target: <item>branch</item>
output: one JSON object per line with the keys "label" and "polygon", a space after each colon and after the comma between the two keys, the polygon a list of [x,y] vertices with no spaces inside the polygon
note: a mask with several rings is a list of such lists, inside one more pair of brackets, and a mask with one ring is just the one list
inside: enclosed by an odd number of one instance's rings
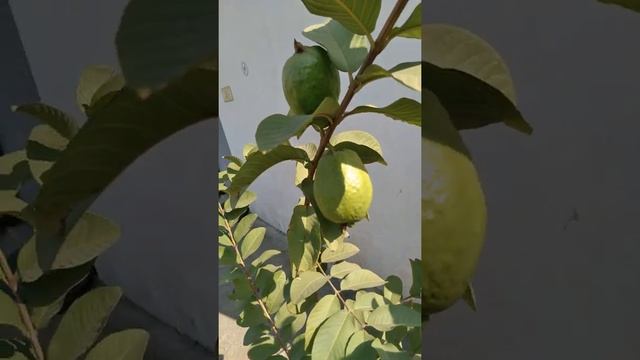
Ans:
{"label": "branch", "polygon": [[[359,88],[359,84],[355,81],[351,81],[347,91],[335,115],[333,120],[326,133],[321,137],[319,146],[309,169],[307,179],[312,180],[317,168],[318,163],[336,128],[344,118],[346,109],[350,103]],[[362,74],[374,61],[387,44],[389,35],[400,15],[408,3],[408,0],[398,0],[395,5],[372,46],[356,77]]]}
{"label": "branch", "polygon": [[18,293],[18,279],[11,269],[2,251],[0,251],[0,269],[7,281],[8,286],[12,292],[18,309],[21,320],[27,331],[29,339],[34,351],[37,360],[43,360],[45,359],[42,347],[39,341],[37,332],[30,317],[29,311],[27,307],[21,299]]}
{"label": "branch", "polygon": [[281,338],[275,322],[269,313],[263,301],[261,300],[259,292],[251,274],[244,261],[232,232],[231,226],[228,221],[224,216],[225,212],[221,205],[218,202],[218,208],[224,220],[224,225],[237,256],[239,260],[239,264],[249,283],[252,292],[263,312],[263,316],[269,321],[271,328],[269,328],[282,349],[286,354],[288,359],[291,359],[291,355],[289,352],[289,348],[286,341]]}
{"label": "branch", "polygon": [[345,309],[347,309],[350,314],[351,314],[353,318],[357,320],[363,328],[367,325],[365,324],[358,319],[353,311],[347,304],[343,297],[341,295],[339,290],[335,287],[331,281],[331,278],[325,273],[320,264],[316,262],[316,266],[320,269],[320,271],[324,276],[328,278],[328,282],[336,295],[343,305]]}

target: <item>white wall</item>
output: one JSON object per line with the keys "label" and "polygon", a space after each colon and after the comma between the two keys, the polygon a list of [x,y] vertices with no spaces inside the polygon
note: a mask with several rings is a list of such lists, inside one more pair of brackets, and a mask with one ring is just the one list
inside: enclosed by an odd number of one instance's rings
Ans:
{"label": "white wall", "polygon": [[[286,59],[292,55],[294,38],[306,44],[312,43],[301,34],[304,27],[321,22],[325,19],[308,14],[301,2],[281,1],[225,1],[220,4],[220,34],[220,87],[231,86],[235,101],[226,103],[220,99],[220,117],[233,155],[241,155],[244,143],[255,143],[255,129],[262,119],[273,113],[287,113],[289,108],[283,96],[281,84],[281,70]],[[370,213],[371,221],[362,221],[350,230],[352,239],[362,250],[356,260],[384,275],[396,274],[409,281],[411,277],[408,258],[420,257],[420,132],[419,128],[371,114],[348,118],[337,130],[361,129],[369,132],[380,140],[388,167],[372,163],[368,168],[374,187],[374,198]],[[287,229],[291,212],[301,192],[293,185],[295,168],[292,162],[280,164],[261,176],[250,188],[258,194],[258,199],[253,208],[263,219],[283,231]],[[382,80],[367,87],[353,99],[352,105],[365,104],[386,105],[400,97],[419,98],[419,93],[413,92],[391,80]],[[402,62],[420,60],[420,42],[415,40],[396,39],[375,63],[388,68]],[[378,24],[379,29],[390,11],[393,1],[384,1]],[[310,129],[301,139],[300,143],[318,142],[317,136]],[[410,1],[401,23],[419,1]],[[248,77],[242,73],[242,61],[248,65]],[[346,90],[348,80],[343,76],[342,95]]]}
{"label": "white wall", "polygon": [[[216,181],[216,123],[213,119],[189,128],[163,142],[144,155],[125,171],[99,198],[93,210],[108,217],[120,225],[122,232],[119,242],[100,259],[98,266],[99,274],[106,282],[123,286],[126,296],[161,320],[210,348],[214,349],[217,330],[217,293],[215,257],[217,252],[214,210],[217,194],[213,185]],[[75,88],[81,71],[88,65],[105,64],[118,68],[114,42],[115,34],[126,0],[62,0],[54,1],[19,0],[10,2],[42,101],[70,112],[80,118],[80,112],[75,103]]]}

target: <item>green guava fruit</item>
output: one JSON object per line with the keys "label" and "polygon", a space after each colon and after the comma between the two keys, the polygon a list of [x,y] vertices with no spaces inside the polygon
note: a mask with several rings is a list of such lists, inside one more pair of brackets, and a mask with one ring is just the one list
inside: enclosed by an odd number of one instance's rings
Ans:
{"label": "green guava fruit", "polygon": [[372,201],[373,191],[372,184],[368,173],[357,153],[351,150],[346,149],[338,151],[328,151],[323,155],[318,164],[314,179],[313,190],[317,206],[324,217],[337,224],[349,224],[354,223],[366,217]]}
{"label": "green guava fruit", "polygon": [[340,93],[340,79],[338,71],[329,58],[326,51],[321,46],[305,46],[294,40],[294,45],[295,53],[286,62],[283,68],[282,75],[282,81],[285,98],[291,109],[291,113],[298,115],[313,113],[323,100],[327,97],[338,98]]}
{"label": "green guava fruit", "polygon": [[[423,104],[434,105],[437,109],[430,109],[423,122],[422,135],[422,233],[423,291],[422,308],[424,316],[447,309],[463,296],[472,277],[484,242],[487,216],[484,194],[475,168],[468,151],[445,111],[432,93],[425,91],[423,95]],[[428,102],[425,97],[431,97]]]}

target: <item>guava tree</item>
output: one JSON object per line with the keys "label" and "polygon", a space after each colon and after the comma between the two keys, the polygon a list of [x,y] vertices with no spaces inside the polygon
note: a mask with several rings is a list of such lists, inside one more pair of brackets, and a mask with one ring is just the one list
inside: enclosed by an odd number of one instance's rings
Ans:
{"label": "guava tree", "polygon": [[[392,275],[385,279],[351,260],[360,249],[348,239],[347,228],[368,217],[368,210],[376,193],[366,167],[385,163],[381,143],[372,135],[362,130],[340,131],[340,125],[355,114],[378,113],[411,126],[421,126],[421,103],[408,98],[392,99],[382,106],[353,104],[353,98],[364,86],[374,86],[377,79],[390,78],[415,91],[421,91],[420,61],[407,61],[387,70],[376,64],[376,59],[396,37],[421,39],[421,4],[414,8],[401,24],[398,20],[409,1],[403,0],[397,2],[374,36],[382,1],[302,1],[305,8],[313,14],[330,18],[323,22],[306,28],[302,34],[317,45],[294,41],[291,56],[282,67],[282,92],[290,108],[262,119],[255,132],[255,144],[245,144],[242,156],[228,156],[229,164],[219,175],[219,189],[223,194],[219,206],[219,264],[230,266],[223,279],[233,284],[232,298],[238,305],[240,314],[237,323],[248,328],[244,340],[250,359],[408,359],[421,357],[421,267],[419,259],[407,259],[413,270],[413,282],[407,287],[398,276]],[[256,178],[280,162],[296,163],[296,171],[291,185],[299,188],[301,197],[297,205],[292,203],[292,213],[287,234],[287,250],[284,255],[275,249],[261,249],[266,229],[253,226],[257,216],[248,212],[248,207],[258,196],[247,189]],[[294,140],[307,130],[317,132],[317,143],[293,144]],[[346,92],[340,95],[340,72],[349,81]],[[287,256],[284,266],[273,260],[282,255]]]}

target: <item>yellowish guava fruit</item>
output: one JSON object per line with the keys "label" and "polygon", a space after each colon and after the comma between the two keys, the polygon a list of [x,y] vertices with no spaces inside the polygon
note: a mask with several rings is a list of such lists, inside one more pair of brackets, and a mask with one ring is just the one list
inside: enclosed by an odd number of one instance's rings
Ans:
{"label": "yellowish guava fruit", "polygon": [[475,167],[463,142],[435,95],[426,91],[423,95],[423,105],[441,107],[427,112],[430,116],[425,116],[422,132],[422,229],[423,295],[422,304],[423,316],[441,311],[449,307],[462,297],[474,273],[485,237],[486,219],[486,208],[484,195]]}
{"label": "yellowish guava fruit", "polygon": [[328,56],[327,52],[321,46],[305,46],[294,40],[294,45],[295,53],[286,62],[283,68],[282,75],[282,81],[285,98],[291,109],[291,113],[296,115],[309,114],[313,113],[326,97],[338,99],[340,91],[340,79],[338,71],[333,64]]}
{"label": "yellowish guava fruit", "polygon": [[372,184],[368,173],[357,153],[351,150],[346,149],[338,151],[328,151],[323,155],[318,164],[314,179],[313,189],[316,202],[319,209],[323,216],[334,223],[343,224],[348,224],[356,222],[366,217],[372,201],[373,191]]}

